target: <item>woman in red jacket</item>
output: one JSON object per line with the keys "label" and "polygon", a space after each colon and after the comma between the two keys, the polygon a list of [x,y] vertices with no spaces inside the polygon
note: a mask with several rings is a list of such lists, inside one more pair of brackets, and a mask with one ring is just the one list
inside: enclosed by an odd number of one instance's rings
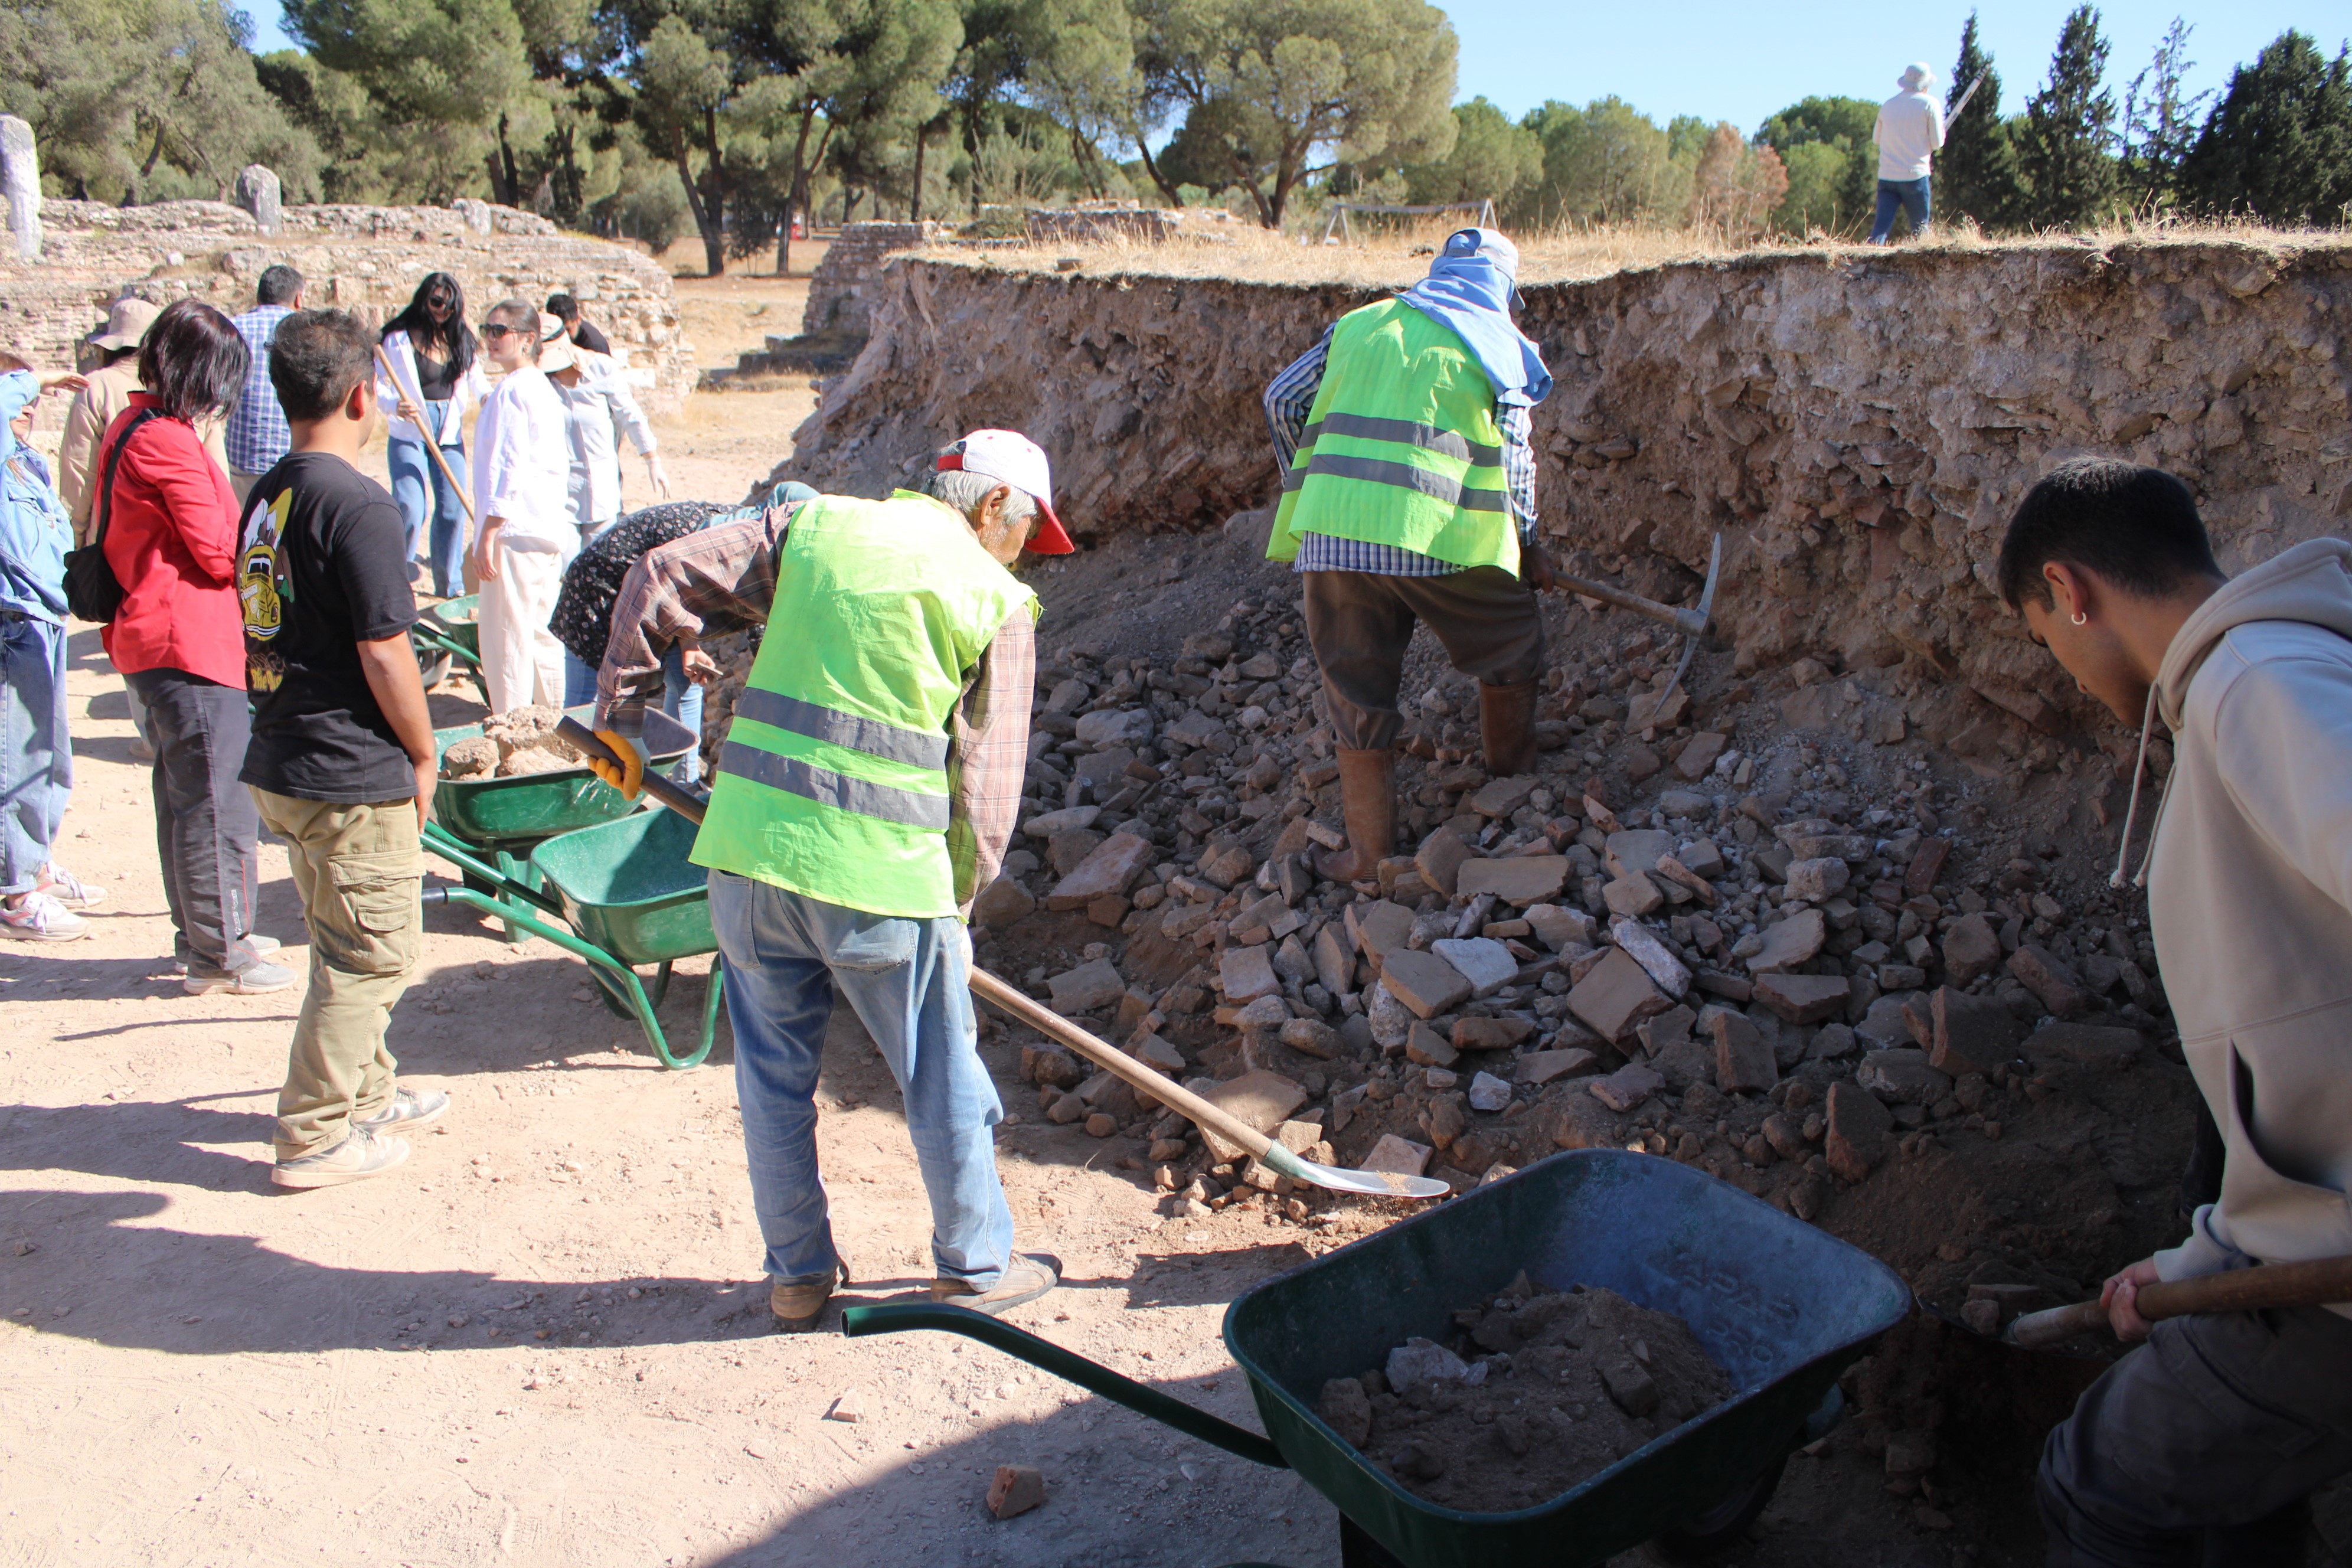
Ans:
{"label": "woman in red jacket", "polygon": [[276,942],[251,937],[257,867],[257,808],[238,778],[249,736],[243,618],[236,583],[239,512],[229,480],[205,451],[194,423],[226,413],[243,386],[249,362],[247,346],[226,315],[199,300],[181,300],[166,308],[149,331],[138,359],[141,390],[112,423],[100,447],[93,528],[103,519],[105,556],[125,591],[121,609],[102,635],[107,652],[148,708],[155,752],[152,787],[164,885],[188,993],[276,991],[292,984],[291,971],[268,960]]}

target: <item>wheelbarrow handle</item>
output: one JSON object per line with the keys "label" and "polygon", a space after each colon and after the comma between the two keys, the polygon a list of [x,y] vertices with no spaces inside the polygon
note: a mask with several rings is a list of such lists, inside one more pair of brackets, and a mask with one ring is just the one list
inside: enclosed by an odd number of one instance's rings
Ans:
{"label": "wheelbarrow handle", "polygon": [[1276,1468],[1290,1468],[1289,1463],[1271,1441],[1006,1322],[961,1307],[917,1302],[847,1308],[843,1314],[843,1332],[847,1337],[929,1329],[956,1333],[979,1342],[1244,1459]]}
{"label": "wheelbarrow handle", "polygon": [[[708,801],[649,769],[642,776],[642,787],[659,803],[698,826],[703,823]],[[565,715],[558,724],[555,733],[583,753],[620,767],[626,764],[596,733],[576,720]]]}

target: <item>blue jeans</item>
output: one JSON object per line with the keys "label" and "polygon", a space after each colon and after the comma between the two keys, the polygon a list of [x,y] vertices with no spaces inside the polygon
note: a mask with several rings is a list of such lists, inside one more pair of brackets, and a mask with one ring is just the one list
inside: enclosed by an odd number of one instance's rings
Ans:
{"label": "blue jeans", "polygon": [[72,763],[66,698],[67,637],[65,627],[11,610],[0,609],[0,896],[32,890],[50,858],[50,847],[60,827],[71,790]]}
{"label": "blue jeans", "polygon": [[[702,688],[688,679],[684,669],[682,650],[674,646],[663,658],[665,688],[661,711],[680,722],[696,736],[696,746],[672,769],[674,781],[690,785],[700,779],[700,744],[704,695]],[[595,701],[597,671],[567,649],[565,653],[564,706],[569,709]]]}
{"label": "blue jeans", "polygon": [[[394,496],[406,530],[408,559],[420,559],[430,524],[430,561],[436,594],[445,599],[463,593],[463,559],[470,531],[463,502],[421,441],[397,437],[389,440],[387,456]],[[462,447],[444,447],[443,453],[455,467],[466,461]]]}
{"label": "blue jeans", "polygon": [[738,1093],[755,1209],[766,1246],[765,1272],[780,1284],[821,1282],[838,1263],[816,1159],[814,1100],[828,1016],[837,992],[845,995],[877,1047],[902,1090],[908,1127],[932,1208],[934,1271],[986,1291],[999,1281],[1011,1258],[1014,1226],[996,1170],[992,1131],[1003,1111],[980,1058],[964,931],[956,917],[891,918],[854,910],[716,869],[709,881],[711,918],[725,963],[725,996],[734,1037]]}
{"label": "blue jeans", "polygon": [[1880,179],[1877,183],[1876,211],[1869,243],[1881,246],[1889,242],[1897,209],[1907,215],[1916,237],[1923,237],[1928,230],[1930,220],[1930,177],[1923,176],[1916,180],[1897,182]]}

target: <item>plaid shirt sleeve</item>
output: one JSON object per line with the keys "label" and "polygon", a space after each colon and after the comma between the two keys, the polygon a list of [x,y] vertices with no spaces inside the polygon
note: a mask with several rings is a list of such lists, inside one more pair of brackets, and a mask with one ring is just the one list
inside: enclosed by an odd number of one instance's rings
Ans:
{"label": "plaid shirt sleeve", "polygon": [[769,507],[754,518],[698,531],[650,551],[625,575],[612,616],[612,635],[598,673],[597,727],[633,738],[642,734],[644,709],[663,691],[662,658],[683,637],[722,635],[765,623],[774,595],[776,555],[798,503]]}
{"label": "plaid shirt sleeve", "polygon": [[997,878],[1015,824],[1025,772],[1035,670],[1034,625],[1029,609],[1024,605],[1001,626],[976,668],[974,679],[950,719],[951,758],[950,817],[948,837],[958,910],[968,921],[973,898]]}
{"label": "plaid shirt sleeve", "polygon": [[1522,548],[1532,547],[1537,542],[1536,485],[1537,465],[1531,441],[1531,414],[1528,406],[1509,405],[1497,408],[1497,422],[1504,437],[1504,469]]}
{"label": "plaid shirt sleeve", "polygon": [[1316,345],[1276,375],[1264,392],[1263,404],[1280,472],[1286,474],[1293,461],[1326,368],[1333,328],[1328,328]]}

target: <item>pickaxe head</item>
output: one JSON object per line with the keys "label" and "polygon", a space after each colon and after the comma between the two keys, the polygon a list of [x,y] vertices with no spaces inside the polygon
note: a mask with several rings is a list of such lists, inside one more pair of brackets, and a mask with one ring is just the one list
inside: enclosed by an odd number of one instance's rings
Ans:
{"label": "pickaxe head", "polygon": [[1570,591],[1642,615],[1667,625],[1684,636],[1686,643],[1674,675],[1655,699],[1653,707],[1661,706],[1683,679],[1701,638],[1711,626],[1713,604],[1719,580],[1721,559],[1721,536],[1718,531],[1713,542],[1707,575],[1696,607],[1673,606],[1594,581],[1561,574],[1555,580]]}

